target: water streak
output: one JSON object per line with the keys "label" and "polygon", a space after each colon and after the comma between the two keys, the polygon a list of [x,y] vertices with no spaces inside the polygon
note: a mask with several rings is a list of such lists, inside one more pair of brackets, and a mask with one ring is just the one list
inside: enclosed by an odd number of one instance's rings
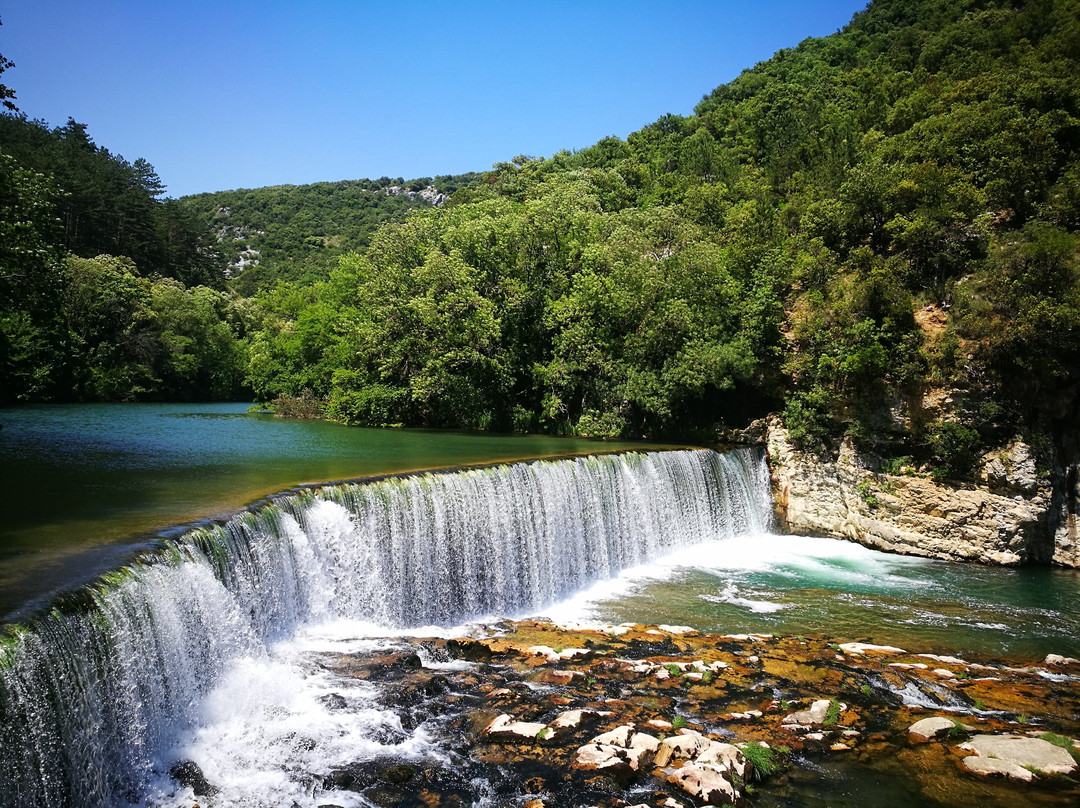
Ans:
{"label": "water streak", "polygon": [[487,615],[520,615],[553,603],[594,582],[682,547],[766,529],[770,507],[764,464],[756,454],[743,450],[724,455],[709,451],[659,452],[531,463],[326,488],[290,496],[217,527],[193,531],[152,556],[108,576],[77,604],[58,608],[24,628],[0,652],[0,804],[60,808],[143,803],[177,756],[177,738],[197,732],[213,690],[227,682],[238,662],[272,667],[271,646],[312,624],[344,618],[403,629],[434,624],[451,625]]}

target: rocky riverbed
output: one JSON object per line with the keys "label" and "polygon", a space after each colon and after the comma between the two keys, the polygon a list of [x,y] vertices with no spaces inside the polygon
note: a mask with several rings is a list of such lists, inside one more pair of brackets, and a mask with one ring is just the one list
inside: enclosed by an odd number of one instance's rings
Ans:
{"label": "rocky riverbed", "polygon": [[[455,639],[406,639],[378,652],[314,655],[309,662],[313,669],[378,685],[383,703],[399,715],[402,733],[431,733],[441,753],[422,759],[371,758],[311,777],[311,793],[322,808],[357,803],[398,808],[409,806],[614,806],[784,805],[1073,806],[1080,799],[1080,662],[1053,656],[1035,662],[922,654],[899,648],[816,637],[703,634],[677,626],[556,625],[544,622],[517,622],[485,627],[483,636]],[[214,806],[213,783],[191,781],[203,807]],[[334,707],[348,712],[348,700],[341,696]]]}

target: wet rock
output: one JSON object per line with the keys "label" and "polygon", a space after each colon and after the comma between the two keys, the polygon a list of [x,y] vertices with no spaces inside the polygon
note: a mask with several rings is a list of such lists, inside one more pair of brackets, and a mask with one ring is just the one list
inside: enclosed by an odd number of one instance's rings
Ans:
{"label": "wet rock", "polygon": [[416,776],[416,770],[414,766],[404,764],[390,766],[382,770],[379,775],[379,779],[390,784],[399,785],[408,782]]}
{"label": "wet rock", "polygon": [[899,654],[906,653],[904,650],[893,646],[869,644],[856,642],[844,643],[839,645],[840,650],[849,655],[880,654]]}
{"label": "wet rock", "polygon": [[708,764],[689,763],[668,773],[666,779],[671,783],[681,788],[696,799],[711,805],[734,805],[741,796],[730,779],[730,774],[719,766]]}
{"label": "wet rock", "polygon": [[379,785],[368,789],[363,792],[364,799],[381,808],[393,808],[404,803],[409,799],[408,794],[401,789],[394,786],[386,785]]}
{"label": "wet rock", "polygon": [[955,721],[949,718],[935,716],[920,720],[908,728],[908,739],[913,743],[923,743],[941,737],[958,730],[970,731],[974,728]]}
{"label": "wet rock", "polygon": [[[957,748],[975,753],[963,759],[964,768],[979,774],[1004,774],[1013,779],[1030,780],[1033,771],[1045,775],[1069,775],[1077,769],[1077,764],[1068,751],[1040,738],[1015,735],[977,735]],[[1016,772],[1017,768],[1026,773],[1026,777]]]}
{"label": "wet rock", "polygon": [[345,698],[339,694],[335,693],[329,693],[320,697],[318,701],[331,710],[343,710],[347,708],[348,704]]}
{"label": "wet rock", "polygon": [[492,740],[507,741],[536,741],[539,734],[546,729],[546,724],[540,723],[515,721],[510,714],[501,714],[483,729],[483,735]]}
{"label": "wet rock", "polygon": [[544,683],[552,684],[567,685],[571,683],[575,677],[581,676],[580,672],[575,671],[557,670],[544,671],[546,672],[537,680]]}
{"label": "wet rock", "polygon": [[446,644],[446,650],[453,658],[471,661],[486,661],[492,659],[492,649],[487,643],[473,639],[464,638],[462,639],[449,639]]}
{"label": "wet rock", "polygon": [[174,764],[169,770],[169,775],[180,784],[191,789],[194,794],[199,797],[211,797],[220,793],[220,789],[208,781],[198,764],[190,760],[185,760]]}

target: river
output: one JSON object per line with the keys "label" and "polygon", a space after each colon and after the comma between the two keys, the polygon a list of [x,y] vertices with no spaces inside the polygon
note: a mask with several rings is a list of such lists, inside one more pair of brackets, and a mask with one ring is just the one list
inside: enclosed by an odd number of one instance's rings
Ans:
{"label": "river", "polygon": [[369,429],[248,412],[248,403],[212,404],[101,404],[49,405],[0,409],[0,489],[3,493],[3,515],[0,519],[0,619],[13,620],[44,604],[58,591],[90,581],[153,543],[156,534],[176,533],[171,527],[231,513],[261,498],[303,484],[430,469],[658,446],[639,442],[409,429]]}
{"label": "river", "polygon": [[499,618],[544,615],[562,620],[687,624],[708,631],[808,633],[900,644],[913,650],[1037,657],[1050,652],[1080,655],[1079,580],[1070,570],[988,568],[891,556],[842,541],[772,535],[767,470],[759,452],[659,451],[533,463],[296,491],[229,519],[185,532],[161,527],[227,512],[274,492],[310,482],[603,450],[650,448],[640,444],[400,430],[362,430],[246,414],[244,405],[98,405],[2,411],[5,598],[21,608],[121,563],[139,549],[155,550],[13,632],[0,647],[0,803],[61,808],[109,805],[176,806],[189,797],[167,774],[176,761],[193,760],[222,788],[219,805],[368,805],[360,797],[319,785],[335,767],[366,759],[443,760],[452,741],[428,724],[406,728],[372,683],[329,680],[312,660],[413,634],[455,634]]}

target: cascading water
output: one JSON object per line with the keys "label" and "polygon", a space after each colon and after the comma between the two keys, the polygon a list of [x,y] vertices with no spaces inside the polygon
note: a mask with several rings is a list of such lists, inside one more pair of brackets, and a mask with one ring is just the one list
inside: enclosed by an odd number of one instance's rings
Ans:
{"label": "cascading water", "polygon": [[0,804],[41,808],[143,804],[176,755],[177,737],[198,732],[212,692],[234,673],[239,660],[270,667],[273,645],[310,626],[344,618],[399,629],[432,625],[450,626],[480,617],[520,615],[550,605],[589,584],[681,547],[766,529],[771,507],[764,463],[748,449],[722,455],[707,450],[614,455],[532,463],[329,487],[288,496],[218,527],[195,530],[160,551],[106,577],[77,605],[67,604],[21,628],[0,652]]}

